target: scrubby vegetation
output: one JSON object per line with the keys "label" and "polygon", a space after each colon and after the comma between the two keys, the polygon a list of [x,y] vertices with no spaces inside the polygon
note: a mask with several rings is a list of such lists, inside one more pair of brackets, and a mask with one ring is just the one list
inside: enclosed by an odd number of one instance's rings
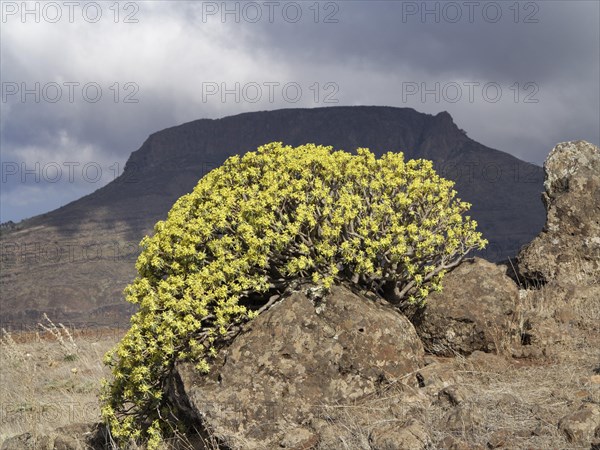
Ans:
{"label": "scrubby vegetation", "polygon": [[[483,248],[486,242],[476,230],[476,222],[463,215],[471,206],[457,199],[453,183],[438,176],[427,160],[404,161],[402,153],[388,153],[378,160],[368,149],[357,149],[357,155],[309,144],[293,148],[272,142],[242,157],[233,157],[201,179],[193,192],[180,198],[169,213],[167,220],[156,223],[154,236],[142,239],[142,252],[136,265],[139,275],[126,290],[127,300],[139,306],[138,312],[132,317],[130,329],[115,349],[107,354],[106,362],[112,369],[114,379],[104,384],[102,412],[114,438],[123,443],[129,440],[147,440],[149,448],[156,448],[162,438],[180,424],[163,396],[165,384],[176,360],[194,361],[200,371],[208,371],[210,359],[222,343],[236,334],[243,323],[250,320],[267,307],[273,294],[282,292],[292,279],[306,278],[327,288],[334,282],[346,281],[381,293],[394,304],[423,304],[430,291],[441,289],[442,276],[474,248]],[[244,301],[259,294],[264,300],[260,309],[253,309]]]}

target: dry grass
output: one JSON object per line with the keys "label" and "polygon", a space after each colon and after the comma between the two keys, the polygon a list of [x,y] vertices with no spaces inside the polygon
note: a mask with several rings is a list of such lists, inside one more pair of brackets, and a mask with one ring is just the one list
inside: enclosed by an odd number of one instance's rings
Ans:
{"label": "dry grass", "polygon": [[[577,410],[582,403],[600,403],[600,298],[589,295],[574,299],[567,295],[564,304],[573,313],[573,319],[566,326],[567,336],[564,342],[555,344],[540,356],[533,358],[511,358],[512,350],[522,344],[514,335],[507,335],[506,330],[498,330],[497,355],[478,353],[466,358],[457,354],[452,358],[429,357],[430,364],[422,373],[429,372],[430,384],[417,389],[407,380],[407,384],[392,384],[375,398],[366,399],[351,407],[323,407],[324,418],[335,431],[337,448],[370,450],[369,437],[373,428],[392,420],[400,427],[415,419],[422,421],[432,440],[433,449],[444,449],[451,438],[462,441],[465,448],[486,449],[494,447],[516,449],[574,449],[590,447],[577,447],[557,429],[560,418]],[[552,318],[561,305],[544,286],[536,285],[521,290],[516,312],[506,327],[522,333],[526,331],[526,317]],[[448,386],[458,387],[463,398],[457,405],[436,393]],[[429,399],[420,397],[426,393]]]}
{"label": "dry grass", "polygon": [[120,339],[124,330],[105,329],[89,330],[69,330],[61,325],[55,325],[48,319],[38,331],[15,334],[3,330],[0,357],[0,391],[1,405],[0,428],[0,443],[9,437],[31,431],[35,436],[72,423],[97,422],[100,418],[98,395],[101,378],[108,376],[109,372],[102,362],[103,354]]}
{"label": "dry grass", "polygon": [[[125,331],[121,329],[69,329],[61,324],[56,324],[45,316],[45,322],[38,325],[38,330],[14,333],[2,329],[0,343],[0,447],[6,438],[29,432],[35,437],[48,433],[60,427],[76,423],[92,423],[101,421],[98,397],[101,379],[110,377],[110,370],[102,363],[103,355],[120,340]],[[215,439],[211,437],[205,438],[178,435],[165,442],[164,449],[192,450],[202,448],[210,450],[219,448]]]}
{"label": "dry grass", "polygon": [[[319,415],[310,425],[329,434],[338,449],[371,450],[370,438],[374,429],[389,423],[402,427],[414,418],[422,421],[432,441],[432,449],[443,449],[449,437],[463,441],[468,448],[490,448],[490,442],[505,442],[504,449],[576,449],[556,427],[560,418],[576,410],[584,402],[600,403],[600,299],[588,297],[585,301],[575,301],[571,307],[576,318],[570,326],[568,343],[554,345],[550,353],[541,358],[510,358],[510,347],[521,344],[508,339],[498,330],[498,355],[476,353],[469,357],[431,358],[420,379],[411,373],[402,381],[383,386],[377,395],[349,405],[315,405]],[[71,423],[100,421],[98,397],[100,379],[110,375],[102,360],[104,353],[118,342],[125,330],[70,330],[48,320],[36,332],[14,334],[3,331],[0,356],[0,443],[8,437],[27,432],[41,434]],[[543,317],[553,317],[556,305],[542,286],[537,289],[522,289],[517,310],[508,327],[524,331],[527,317],[533,313]],[[219,449],[215,440],[179,436],[166,443],[165,448],[187,449],[202,448]],[[436,393],[449,386],[458,387],[462,395],[457,405]],[[322,445],[316,450],[332,450]]]}
{"label": "dry grass", "polygon": [[[502,439],[506,442],[501,448],[520,449],[577,449],[558,429],[557,424],[562,417],[576,410],[582,402],[600,402],[600,385],[593,383],[594,370],[598,370],[598,351],[600,340],[596,340],[594,348],[590,341],[583,351],[555,361],[529,361],[505,359],[501,356],[489,355],[484,358],[445,358],[433,363],[439,366],[447,382],[435,383],[429,392],[435,392],[447,386],[459,386],[464,398],[459,404],[452,404],[443,397],[430,396],[428,401],[423,401],[421,389],[399,384],[391,385],[374,398],[364,400],[356,405],[340,407],[330,406],[323,407],[321,417],[333,428],[339,449],[370,450],[369,437],[373,428],[391,421],[401,427],[413,419],[422,421],[432,440],[433,449],[445,449],[443,442],[450,436],[462,441],[470,448],[491,448],[488,443]],[[451,426],[450,421],[459,422],[461,417],[465,419],[462,427]],[[330,450],[319,446],[318,450]]]}
{"label": "dry grass", "polygon": [[[401,426],[413,418],[422,418],[436,449],[447,436],[459,438],[474,448],[484,446],[499,432],[507,433],[511,448],[569,449],[574,448],[557,429],[558,420],[586,400],[600,403],[600,385],[592,383],[592,375],[599,370],[598,350],[600,338],[579,332],[574,342],[577,351],[557,352],[558,358],[535,361],[505,359],[500,356],[489,355],[484,358],[433,358],[432,366],[439,365],[446,381],[432,386],[434,392],[455,381],[466,389],[465,401],[457,406],[436,400],[423,402],[426,390],[414,386],[414,382],[407,380],[407,384],[395,383],[384,388],[377,396],[351,405],[320,405],[319,416],[337,437],[339,448],[370,450],[369,437],[374,427],[391,422]],[[99,380],[110,374],[101,362],[102,355],[119,340],[123,330],[75,331],[71,333],[78,350],[74,360],[52,332],[13,336],[4,332],[0,362],[0,395],[2,399],[2,415],[0,423],[0,442],[7,438],[27,431],[40,434],[71,423],[98,421],[100,417],[97,399]],[[462,429],[452,430],[447,427],[448,416],[458,408],[477,418]],[[182,436],[167,443],[169,448],[189,449],[198,448],[198,441],[191,441]],[[218,448],[215,442],[207,443],[207,448]]]}
{"label": "dry grass", "polygon": [[598,401],[598,387],[591,384],[591,378],[593,367],[589,366],[590,359],[581,354],[579,361],[567,360],[534,364],[527,362],[519,364],[515,361],[507,360],[504,366],[500,367],[466,359],[462,364],[457,360],[454,364],[454,369],[461,379],[461,385],[468,387],[469,394],[464,403],[458,407],[464,410],[470,410],[477,420],[470,423],[467,430],[448,430],[447,423],[449,409],[443,405],[434,405],[428,412],[428,426],[433,431],[432,436],[435,442],[439,442],[450,434],[472,445],[486,446],[495,433],[505,433],[511,441],[509,448],[574,448],[557,429],[558,419],[578,408],[578,404],[585,400]]}

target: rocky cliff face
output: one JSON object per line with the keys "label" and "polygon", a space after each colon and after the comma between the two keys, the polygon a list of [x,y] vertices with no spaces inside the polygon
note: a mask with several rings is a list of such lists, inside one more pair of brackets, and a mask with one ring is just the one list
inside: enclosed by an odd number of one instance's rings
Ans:
{"label": "rocky cliff face", "polygon": [[122,290],[135,276],[134,264],[140,239],[151,231],[155,222],[163,218],[177,198],[192,190],[200,177],[232,155],[250,151],[267,142],[281,141],[294,146],[311,142],[353,151],[358,147],[368,147],[379,155],[387,151],[404,151],[407,158],[427,158],[433,160],[438,171],[447,178],[455,180],[459,196],[473,204],[472,214],[491,245],[481,256],[494,261],[515,255],[521,246],[532,239],[543,228],[544,212],[540,196],[542,189],[542,169],[471,140],[454,123],[446,111],[432,116],[407,108],[375,107],[334,107],[247,113],[216,120],[199,120],[154,133],[131,156],[121,177],[93,193],[54,211],[28,220],[0,237],[2,302],[0,320],[9,327],[35,323],[45,311],[55,320],[79,323],[85,326],[96,324],[126,324],[131,311],[123,301]]}

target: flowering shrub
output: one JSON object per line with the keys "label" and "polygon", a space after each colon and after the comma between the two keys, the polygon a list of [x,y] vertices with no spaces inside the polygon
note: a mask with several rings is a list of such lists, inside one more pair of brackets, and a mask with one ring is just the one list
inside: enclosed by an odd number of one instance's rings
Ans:
{"label": "flowering shrub", "polygon": [[120,441],[147,440],[149,448],[156,448],[164,435],[171,433],[177,424],[164,394],[165,383],[177,360],[193,361],[199,371],[208,372],[210,358],[215,355],[220,344],[235,334],[242,324],[261,312],[245,306],[243,300],[252,295],[263,294],[266,304],[269,292],[283,289],[293,278],[307,278],[327,288],[334,282],[347,281],[382,293],[393,303],[423,303],[431,290],[440,290],[442,277],[473,248],[483,248],[486,242],[476,230],[476,222],[462,215],[471,206],[455,198],[454,183],[437,176],[429,160],[404,161],[402,153],[388,153],[378,159],[367,149],[357,149],[357,155],[309,144],[294,148],[271,142],[241,157],[234,156],[200,180],[193,192],[180,198],[169,212],[167,219],[156,224],[154,236],[142,239],[142,252],[136,264],[139,275],[125,290],[128,301],[140,306],[131,320],[131,327],[117,347],[106,355],[106,363],[112,368],[113,380],[105,383],[103,393],[103,415],[114,437]]}

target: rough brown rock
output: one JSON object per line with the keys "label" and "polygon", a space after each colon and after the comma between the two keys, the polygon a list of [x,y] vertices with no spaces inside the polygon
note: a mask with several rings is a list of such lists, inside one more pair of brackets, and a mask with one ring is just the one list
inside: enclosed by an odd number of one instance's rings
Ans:
{"label": "rough brown rock", "polygon": [[[380,386],[388,381],[400,380],[423,366],[423,348],[411,323],[401,314],[388,305],[355,294],[344,286],[333,286],[331,293],[322,298],[309,298],[306,289],[294,293],[251,322],[250,327],[233,341],[221,354],[221,361],[214,364],[210,376],[200,376],[191,365],[184,364],[177,367],[178,383],[172,390],[173,399],[197,418],[219,439],[234,448],[254,449],[277,448],[283,444],[288,448],[301,448],[314,440],[309,431],[296,434],[297,429],[321,414],[323,405],[344,405],[376,392]],[[293,436],[305,436],[296,442]]]}
{"label": "rough brown rock", "polygon": [[[461,440],[453,436],[449,435],[444,438],[439,444],[439,448],[442,448],[448,450],[473,450],[476,448],[472,445],[468,444]],[[481,450],[481,447],[477,447],[477,450]]]}
{"label": "rough brown rock", "polygon": [[600,432],[600,406],[592,403],[584,403],[578,410],[562,418],[559,422],[558,428],[566,435],[568,440],[574,444],[582,446],[589,446],[596,437],[596,432]]}
{"label": "rough brown rock", "polygon": [[522,302],[532,306],[521,319],[523,347],[514,350],[513,355],[519,357],[559,356],[562,348],[572,345],[575,328],[588,332],[597,333],[600,329],[600,209],[600,148],[584,141],[576,141],[558,144],[549,155],[544,165],[545,177],[543,198],[547,212],[547,220],[543,231],[529,244],[522,248],[517,259],[518,273],[517,280],[526,288],[521,291]]}
{"label": "rough brown rock", "polygon": [[539,291],[539,301],[543,301],[548,305],[548,309],[552,311],[552,317],[558,322],[579,327],[594,333],[600,332],[600,284],[566,284],[560,285],[557,283],[553,282],[545,285],[543,289]]}
{"label": "rough brown rock", "polygon": [[465,261],[445,277],[442,292],[432,294],[428,297],[426,307],[413,320],[420,338],[428,351],[437,355],[452,356],[456,354],[469,354],[477,350],[488,352],[499,350],[502,343],[510,340],[512,334],[516,333],[513,317],[518,297],[518,289],[514,282],[506,275],[504,268],[479,258]]}
{"label": "rough brown rock", "polygon": [[445,417],[445,422],[446,430],[455,433],[463,435],[468,435],[473,433],[474,429],[482,425],[481,412],[476,410],[471,405],[463,405],[451,409]]}
{"label": "rough brown rock", "polygon": [[467,388],[461,385],[451,385],[439,391],[437,395],[438,399],[438,403],[442,405],[446,404],[450,406],[457,406],[465,403],[466,400],[472,395]]}
{"label": "rough brown rock", "polygon": [[546,224],[543,231],[529,244],[522,249],[518,257],[518,264],[521,277],[531,281],[543,283],[552,280],[561,283],[597,283],[600,279],[600,149],[594,145],[584,141],[575,141],[558,144],[551,152],[544,165],[545,177],[543,198],[547,211]]}
{"label": "rough brown rock", "polygon": [[314,446],[318,443],[319,439],[317,435],[309,429],[303,427],[299,427],[288,431],[280,442],[278,446],[285,449],[300,450],[308,450],[315,447]]}
{"label": "rough brown rock", "polygon": [[511,361],[504,355],[500,354],[487,353],[480,351],[475,351],[465,359],[473,369],[473,370],[497,373],[505,372],[511,365]]}
{"label": "rough brown rock", "polygon": [[409,424],[401,427],[393,423],[376,426],[373,429],[370,436],[371,450],[403,450],[407,449],[416,450],[423,450],[429,448],[432,444],[431,440],[423,424],[413,419]]}
{"label": "rough brown rock", "polygon": [[487,447],[491,449],[502,448],[502,447],[506,448],[508,443],[511,441],[511,433],[507,430],[500,430],[492,433],[487,443]]}
{"label": "rough brown rock", "polygon": [[462,382],[461,377],[454,371],[451,361],[446,363],[432,364],[418,371],[417,377],[421,391],[427,395],[436,396],[439,391],[449,386],[455,385]]}
{"label": "rough brown rock", "polygon": [[325,445],[325,448],[331,448],[332,450],[343,449],[342,443],[340,441],[338,434],[328,421],[318,417],[311,419],[310,424],[311,428],[318,434],[319,438],[319,443],[321,446]]}

